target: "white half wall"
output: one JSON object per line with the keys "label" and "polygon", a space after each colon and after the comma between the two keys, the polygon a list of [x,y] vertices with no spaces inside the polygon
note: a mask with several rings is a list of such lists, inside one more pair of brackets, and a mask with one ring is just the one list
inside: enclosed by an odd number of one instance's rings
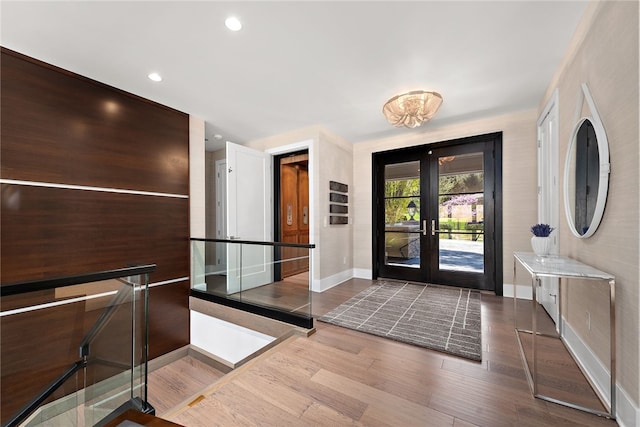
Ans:
{"label": "white half wall", "polygon": [[249,356],[272,342],[276,338],[207,315],[192,310],[190,311],[191,329],[191,335],[190,340],[191,344],[225,361],[235,364],[243,360]]}

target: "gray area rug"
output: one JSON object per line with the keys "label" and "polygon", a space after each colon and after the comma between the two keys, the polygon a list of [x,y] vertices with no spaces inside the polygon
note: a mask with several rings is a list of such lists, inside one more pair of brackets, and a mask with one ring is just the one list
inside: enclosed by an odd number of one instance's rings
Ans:
{"label": "gray area rug", "polygon": [[431,285],[419,285],[406,283],[382,281],[370,287],[318,319],[320,321],[452,354],[477,361],[481,361],[481,335],[480,292],[468,289],[453,288]]}

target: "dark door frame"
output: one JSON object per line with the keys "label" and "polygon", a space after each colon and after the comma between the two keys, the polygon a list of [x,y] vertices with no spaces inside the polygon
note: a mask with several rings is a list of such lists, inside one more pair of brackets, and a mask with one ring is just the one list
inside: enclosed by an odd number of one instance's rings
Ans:
{"label": "dark door frame", "polygon": [[[279,155],[273,156],[273,175],[274,189],[273,193],[274,201],[274,213],[273,217],[274,225],[274,242],[281,242],[281,223],[282,215],[280,203],[281,191],[280,173],[281,171],[280,162],[282,158],[309,153],[309,149],[305,149],[297,151],[285,153]],[[281,264],[278,262],[274,262],[274,283],[282,280]],[[274,259],[277,261],[281,260],[281,248],[277,246],[274,249]]]}
{"label": "dark door frame", "polygon": [[[457,146],[472,143],[488,143],[493,145],[494,181],[493,197],[494,201],[494,216],[495,226],[493,236],[494,240],[493,273],[494,291],[498,296],[503,296],[503,215],[502,174],[503,170],[502,163],[502,132],[497,132],[486,134],[461,138],[381,152],[372,153],[372,266],[373,280],[378,279],[380,272],[379,243],[381,238],[380,233],[384,234],[384,230],[379,230],[377,226],[380,216],[384,217],[384,207],[382,201],[377,197],[380,192],[379,183],[384,182],[384,168],[380,168],[381,158],[388,160],[395,158],[401,158],[413,153],[425,152],[440,148]],[[421,170],[421,179],[429,186],[428,170]],[[414,277],[408,279],[418,281],[423,280],[417,272]]]}

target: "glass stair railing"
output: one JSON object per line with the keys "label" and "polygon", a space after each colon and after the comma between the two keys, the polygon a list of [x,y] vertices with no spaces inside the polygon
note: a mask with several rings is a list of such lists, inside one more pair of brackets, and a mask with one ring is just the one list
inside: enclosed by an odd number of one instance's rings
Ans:
{"label": "glass stair railing", "polygon": [[155,270],[155,265],[146,265],[77,276],[43,280],[1,286],[2,308],[0,314],[2,359],[1,364],[2,426],[101,426],[129,408],[150,414],[155,412],[147,400],[148,296],[148,274]]}
{"label": "glass stair railing", "polygon": [[285,322],[308,329],[313,328],[310,285],[311,275],[311,252],[316,246],[312,244],[306,244],[236,240],[192,238],[192,267],[191,296],[203,299]]}

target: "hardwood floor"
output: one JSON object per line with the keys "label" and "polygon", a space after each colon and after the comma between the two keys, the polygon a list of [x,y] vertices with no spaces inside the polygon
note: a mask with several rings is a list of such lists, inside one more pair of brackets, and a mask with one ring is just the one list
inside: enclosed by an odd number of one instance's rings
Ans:
{"label": "hardwood floor", "polygon": [[[482,294],[483,359],[480,363],[322,323],[316,322],[317,332],[309,337],[293,337],[209,385],[192,397],[190,404],[157,413],[162,417],[185,426],[301,426],[305,425],[408,426],[616,426],[616,422],[533,398],[527,385],[513,327],[513,299]],[[314,294],[312,304],[314,317],[323,314],[368,286],[371,281],[354,279],[320,294]],[[155,387],[150,380],[149,393],[150,401],[168,385],[157,382]],[[582,394],[583,388],[576,379],[576,385],[566,390],[572,394]],[[548,380],[556,377],[561,368],[548,375]],[[209,381],[196,374],[190,374],[205,382]]]}
{"label": "hardwood floor", "polygon": [[148,400],[155,409],[157,414],[161,414],[178,405],[188,398],[204,389],[224,376],[224,373],[190,356],[186,356],[178,360],[149,373],[148,376]]}

